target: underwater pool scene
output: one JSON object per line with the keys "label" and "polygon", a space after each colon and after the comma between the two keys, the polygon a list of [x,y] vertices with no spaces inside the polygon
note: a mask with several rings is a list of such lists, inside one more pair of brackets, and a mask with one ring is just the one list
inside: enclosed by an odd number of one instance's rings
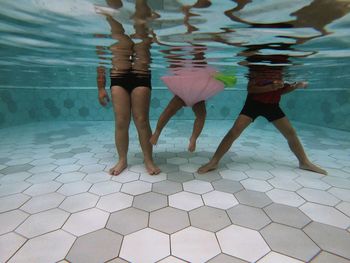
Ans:
{"label": "underwater pool scene", "polygon": [[[15,0],[0,0],[0,262],[51,263],[102,263],[178,263],[182,262],[237,263],[249,262],[268,263],[345,263],[350,261],[350,0]],[[158,136],[152,152],[151,146],[165,112],[174,114]],[[178,107],[171,111],[169,101]],[[127,157],[127,164],[120,161]]]}

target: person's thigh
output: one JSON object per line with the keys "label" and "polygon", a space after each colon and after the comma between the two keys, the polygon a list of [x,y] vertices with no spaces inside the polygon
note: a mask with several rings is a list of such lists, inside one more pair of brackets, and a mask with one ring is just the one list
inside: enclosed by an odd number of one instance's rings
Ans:
{"label": "person's thigh", "polygon": [[132,112],[133,116],[136,121],[139,119],[146,120],[148,120],[149,114],[150,102],[151,92],[150,88],[142,86],[137,87],[132,90],[131,94],[131,104]]}
{"label": "person's thigh", "polygon": [[272,122],[274,125],[281,133],[286,139],[290,139],[295,136],[296,136],[296,133],[290,122],[287,117],[283,117],[283,118],[278,119]]}
{"label": "person's thigh", "polygon": [[232,132],[237,136],[239,136],[253,121],[253,119],[249,116],[242,114],[241,113],[235,121],[231,129],[231,133]]}
{"label": "person's thigh", "polygon": [[130,122],[131,110],[131,102],[130,95],[127,90],[120,86],[113,86],[111,87],[112,101],[113,107],[116,121],[125,122]]}

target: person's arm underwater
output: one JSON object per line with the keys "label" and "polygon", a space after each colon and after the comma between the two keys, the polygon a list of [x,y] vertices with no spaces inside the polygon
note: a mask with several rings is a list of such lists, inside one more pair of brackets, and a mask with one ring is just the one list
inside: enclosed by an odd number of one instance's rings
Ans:
{"label": "person's arm underwater", "polygon": [[307,88],[308,84],[308,82],[302,81],[300,82],[296,82],[289,84],[291,83],[284,83],[284,85],[282,89],[281,90],[281,94],[284,94],[294,91],[294,90],[304,88],[304,89]]}
{"label": "person's arm underwater", "polygon": [[248,87],[248,93],[256,94],[269,92],[284,88],[284,86],[283,81],[281,81],[275,80],[262,85],[257,85],[257,84],[253,82],[249,82]]}
{"label": "person's arm underwater", "polygon": [[97,67],[97,80],[98,94],[98,98],[99,102],[102,106],[106,106],[107,104],[110,100],[108,95],[105,89],[106,81],[105,71],[105,67],[104,66],[101,66]]}

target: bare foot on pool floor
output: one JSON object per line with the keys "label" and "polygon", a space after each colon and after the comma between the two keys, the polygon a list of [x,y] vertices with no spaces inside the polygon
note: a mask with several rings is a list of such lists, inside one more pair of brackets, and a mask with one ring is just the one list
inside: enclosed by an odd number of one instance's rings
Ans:
{"label": "bare foot on pool floor", "polygon": [[150,139],[151,140],[149,140],[152,145],[156,145],[158,141],[158,139],[160,135],[160,133],[156,132],[154,132]]}
{"label": "bare foot on pool floor", "polygon": [[200,167],[197,172],[199,173],[197,174],[201,174],[217,169],[218,164],[213,162],[208,162],[208,163]]}
{"label": "bare foot on pool floor", "polygon": [[190,141],[188,147],[188,151],[190,152],[194,152],[196,148],[196,140],[194,139],[190,139]]}
{"label": "bare foot on pool floor", "polygon": [[112,175],[116,176],[120,174],[122,172],[127,168],[127,161],[125,160],[126,161],[122,160],[119,160],[117,164],[109,170],[109,174]]}
{"label": "bare foot on pool floor", "polygon": [[321,174],[327,175],[327,171],[326,171],[310,162],[308,162],[304,164],[300,164],[299,167],[301,169],[310,171]]}
{"label": "bare foot on pool floor", "polygon": [[145,161],[145,165],[147,172],[148,170],[149,175],[157,175],[161,172],[160,168],[156,166],[153,162],[154,161]]}

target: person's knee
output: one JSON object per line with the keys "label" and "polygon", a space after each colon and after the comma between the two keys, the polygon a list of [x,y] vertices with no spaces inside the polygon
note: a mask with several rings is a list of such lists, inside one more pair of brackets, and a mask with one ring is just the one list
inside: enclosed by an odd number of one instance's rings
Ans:
{"label": "person's knee", "polygon": [[129,127],[130,122],[130,118],[128,117],[119,117],[118,119],[117,117],[116,126],[118,130],[121,130],[128,129]]}
{"label": "person's knee", "polygon": [[235,126],[231,128],[228,134],[230,138],[234,139],[238,138],[240,134],[241,134],[243,129],[242,130],[239,126]]}
{"label": "person's knee", "polygon": [[297,134],[294,128],[289,128],[286,132],[285,130],[285,134],[284,134],[287,139],[288,140],[292,140],[296,138],[297,136]]}
{"label": "person's knee", "polygon": [[201,109],[203,110],[193,112],[195,113],[195,117],[198,119],[203,120],[205,120],[207,114],[206,109]]}
{"label": "person's knee", "polygon": [[149,123],[149,118],[146,116],[141,115],[139,116],[133,116],[133,118],[135,125],[139,128],[143,128],[148,127]]}

